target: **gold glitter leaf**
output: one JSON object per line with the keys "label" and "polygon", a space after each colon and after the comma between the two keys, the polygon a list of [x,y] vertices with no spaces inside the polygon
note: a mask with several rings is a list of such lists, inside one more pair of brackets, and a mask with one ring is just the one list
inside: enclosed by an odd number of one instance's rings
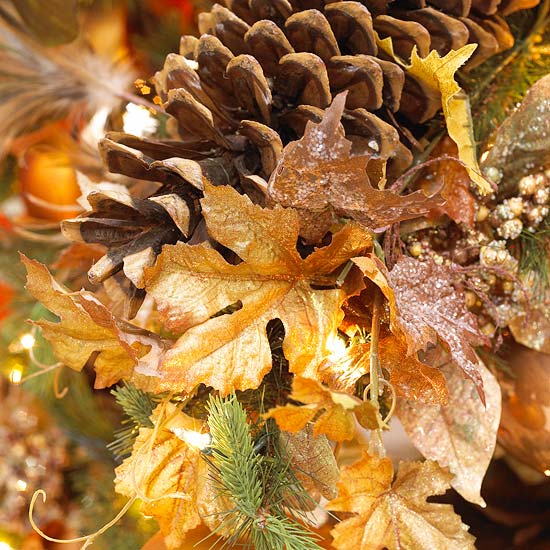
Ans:
{"label": "gold glitter leaf", "polygon": [[[292,209],[262,209],[230,187],[216,187],[206,184],[202,208],[210,236],[237,254],[243,261],[236,265],[230,264],[213,248],[178,243],[172,246],[165,246],[154,267],[145,270],[145,289],[155,300],[165,325],[170,330],[181,335],[160,366],[161,389],[190,391],[202,382],[226,394],[236,389],[243,390],[257,387],[271,367],[271,353],[265,327],[272,319],[280,319],[285,327],[283,350],[292,372],[315,377],[318,365],[327,353],[326,343],[329,336],[334,337],[343,316],[341,306],[347,295],[343,289],[316,290],[311,285],[335,280],[328,277],[349,259],[372,244],[371,236],[357,224],[351,222],[333,236],[331,244],[316,250],[305,259],[301,258],[296,248],[299,226],[298,214]],[[237,308],[230,314],[224,313],[229,305]]]}
{"label": "gold glitter leaf", "polygon": [[151,418],[156,428],[141,428],[133,448],[132,455],[116,468],[115,488],[117,492],[129,497],[136,496],[142,500],[142,512],[146,515],[154,517],[158,523],[168,550],[179,550],[186,537],[186,533],[200,524],[199,494],[207,476],[207,465],[201,458],[199,448],[188,443],[182,435],[186,433],[200,433],[202,426],[198,421],[186,415],[169,403],[161,403],[155,410]]}
{"label": "gold glitter leaf", "polygon": [[442,58],[434,48],[424,59],[419,56],[415,46],[411,54],[411,65],[406,68],[407,73],[417,78],[433,89],[441,94],[443,110],[449,135],[457,145],[459,157],[465,164],[471,179],[476,185],[481,193],[487,194],[492,192],[491,186],[482,175],[477,160],[475,141],[473,134],[473,127],[468,98],[456,82],[454,77],[457,70],[470,58],[477,46],[476,44],[468,44],[457,50],[452,50]]}
{"label": "gold glitter leaf", "polygon": [[356,428],[355,423],[354,412],[359,413],[363,424],[372,429],[378,428],[375,411],[372,405],[346,393],[332,391],[314,380],[298,377],[294,377],[291,399],[306,404],[303,406],[289,405],[272,408],[263,418],[274,418],[280,429],[295,433],[305,428],[308,423],[314,419],[313,436],[324,434],[334,441],[350,440],[354,437]]}
{"label": "gold glitter leaf", "polygon": [[48,309],[60,318],[59,322],[41,320],[34,323],[41,328],[43,336],[51,343],[54,353],[61,363],[79,372],[92,357],[96,373],[95,388],[102,388],[110,386],[121,379],[130,380],[142,389],[151,390],[156,386],[156,379],[137,374],[135,370],[137,366],[147,365],[153,373],[164,349],[162,340],[156,335],[129,323],[116,319],[111,313],[92,293],[84,291],[70,292],[56,282],[45,266],[34,260],[22,256],[22,260],[27,270],[27,290]]}
{"label": "gold glitter leaf", "polygon": [[327,504],[327,509],[338,512],[352,512],[354,516],[339,523],[331,532],[334,538],[333,547],[339,550],[378,550],[384,548],[391,550],[474,550],[474,537],[467,532],[467,526],[461,523],[459,516],[455,514],[451,505],[430,503],[426,501],[429,496],[443,494],[447,489],[452,476],[433,461],[401,463],[395,480],[392,484],[394,471],[391,459],[371,457],[365,451],[360,461],[343,468],[338,485],[338,497]]}

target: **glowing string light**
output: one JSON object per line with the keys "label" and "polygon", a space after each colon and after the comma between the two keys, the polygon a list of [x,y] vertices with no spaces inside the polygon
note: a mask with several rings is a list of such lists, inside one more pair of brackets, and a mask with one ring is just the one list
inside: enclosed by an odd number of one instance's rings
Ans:
{"label": "glowing string light", "polygon": [[35,337],[30,333],[25,333],[19,338],[22,347],[26,350],[29,350],[33,348],[35,344]]}

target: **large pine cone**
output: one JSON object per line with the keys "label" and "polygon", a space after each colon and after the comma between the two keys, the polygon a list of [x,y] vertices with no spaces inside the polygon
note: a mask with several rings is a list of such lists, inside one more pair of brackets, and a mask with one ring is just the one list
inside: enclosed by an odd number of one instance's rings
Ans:
{"label": "large pine cone", "polygon": [[[337,92],[348,90],[343,123],[347,136],[356,151],[366,152],[374,158],[373,166],[384,167],[389,180],[396,177],[410,166],[418,126],[434,117],[441,107],[441,98],[424,84],[410,75],[378,48],[375,33],[382,38],[391,37],[397,54],[406,60],[415,46],[422,57],[435,48],[441,56],[470,42],[478,46],[466,69],[511,46],[514,41],[505,21],[496,13],[501,6],[506,13],[537,2],[508,0],[432,0],[430,7],[423,0],[389,3],[383,0],[325,2],[321,0],[226,0],[227,7],[217,5],[199,17],[200,38],[186,36],[181,39],[180,53],[168,55],[164,67],[153,79],[159,96],[175,127],[173,141],[146,141],[123,134],[112,134],[101,145],[107,165],[112,172],[162,183],[156,195],[177,194],[191,205],[200,194],[202,175],[217,184],[241,185],[251,195],[256,191],[248,176],[259,175],[267,179],[274,169],[285,144],[301,136],[308,120],[318,120]],[[89,214],[81,221],[71,221],[71,237],[75,237],[80,223],[80,237],[87,242],[104,242],[105,226],[98,229],[103,234],[96,238]],[[94,280],[101,281],[123,267],[120,252],[93,272]],[[121,210],[119,220],[110,206],[108,220],[116,227],[125,221],[126,211]],[[149,242],[140,235],[130,235],[125,245],[135,253],[135,238]],[[151,246],[156,254],[163,241],[158,239]],[[101,218],[104,214],[97,210],[91,217]]]}

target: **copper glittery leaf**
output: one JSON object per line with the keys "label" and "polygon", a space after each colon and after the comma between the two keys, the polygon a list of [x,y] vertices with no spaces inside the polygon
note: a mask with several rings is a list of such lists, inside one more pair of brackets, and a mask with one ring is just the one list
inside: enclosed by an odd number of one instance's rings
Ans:
{"label": "copper glittery leaf", "polygon": [[369,428],[374,429],[378,427],[375,410],[369,402],[364,402],[346,393],[332,391],[326,388],[316,381],[299,377],[295,377],[290,398],[305,405],[301,406],[289,404],[271,409],[263,417],[275,419],[279,427],[283,430],[295,433],[305,428],[309,422],[314,421],[313,436],[324,434],[335,442],[353,439],[356,430],[354,413],[359,415],[363,422],[367,423]]}
{"label": "copper glittery leaf", "polygon": [[[315,289],[310,285],[334,282],[329,276],[359,251],[371,246],[371,236],[357,224],[351,223],[334,235],[330,245],[316,250],[303,260],[296,249],[300,219],[294,210],[277,207],[272,210],[253,205],[250,200],[230,187],[206,185],[202,209],[210,236],[239,256],[243,261],[237,265],[229,264],[215,249],[181,243],[171,246],[165,246],[154,267],[145,270],[145,288],[156,302],[166,328],[181,336],[168,352],[160,368],[162,389],[190,391],[201,382],[223,392],[257,387],[271,367],[271,353],[265,327],[271,319],[281,319],[285,328],[283,350],[292,372],[315,377],[317,366],[327,353],[326,342],[329,335],[334,335],[343,315],[340,308],[347,294],[341,289]],[[233,306],[233,314],[216,315],[229,306]]]}
{"label": "copper glittery leaf", "polygon": [[483,382],[477,366],[478,360],[473,347],[485,343],[486,339],[479,330],[476,317],[466,309],[463,292],[453,285],[454,278],[451,267],[437,264],[430,260],[424,262],[408,257],[401,257],[390,273],[376,257],[354,258],[354,261],[370,279],[380,287],[390,305],[390,322],[393,333],[402,336],[406,342],[408,355],[441,341],[448,347],[452,361],[468,377],[473,381],[480,396],[483,401]]}
{"label": "copper glittery leaf", "polygon": [[449,398],[444,376],[440,369],[427,365],[419,360],[416,354],[408,355],[406,347],[400,338],[392,335],[381,340],[379,344],[379,356],[381,367],[387,370],[390,375],[390,380],[398,395],[414,401],[445,404]]}
{"label": "copper glittery leaf", "polygon": [[188,443],[185,437],[185,433],[201,433],[201,423],[184,414],[171,403],[158,405],[151,418],[157,429],[149,428],[141,428],[133,447],[131,456],[116,468],[115,488],[117,492],[129,497],[137,496],[142,500],[141,509],[144,514],[155,518],[164,536],[164,541],[168,550],[177,550],[185,540],[186,533],[200,524],[201,520],[198,500],[202,485],[207,478],[207,466],[198,448]]}
{"label": "copper glittery leaf", "polygon": [[[425,364],[419,360],[416,353],[408,355],[406,346],[400,337],[390,335],[380,340],[378,347],[378,354],[381,367],[389,373],[390,381],[398,396],[413,400],[419,400],[425,402],[446,404],[448,395],[445,378],[441,370]],[[370,344],[366,343],[351,345],[343,357],[333,361],[329,359],[323,362],[319,369],[322,379],[332,387],[341,391],[353,391],[356,383],[361,377],[369,372],[370,352]]]}
{"label": "copper glittery leaf", "polygon": [[426,404],[415,402],[399,401],[398,414],[402,424],[415,445],[426,458],[435,460],[442,466],[448,467],[455,477],[451,484],[463,497],[471,502],[484,506],[484,502],[480,495],[481,484],[494,451],[500,418],[501,404],[501,394],[498,382],[484,365],[478,363],[478,369],[482,377],[486,401],[486,407],[481,403],[472,382],[459,376],[457,370],[452,366],[447,366],[442,369],[446,376],[449,393],[449,401],[447,405]]}
{"label": "copper glittery leaf", "polygon": [[378,550],[384,548],[391,550],[474,550],[474,540],[453,510],[452,505],[428,503],[427,497],[445,493],[453,476],[432,461],[400,463],[396,479],[392,484],[394,472],[391,458],[370,457],[365,451],[360,461],[343,468],[338,485],[338,497],[327,504],[327,509],[337,512],[352,512],[354,516],[339,523],[331,532],[334,538],[333,547],[339,550]]}
{"label": "copper glittery leaf", "polygon": [[[320,224],[316,230],[317,236],[322,236],[330,227],[330,216],[325,221],[319,222],[323,213],[332,211],[338,215],[351,218],[374,230],[381,230],[396,222],[418,217],[444,202],[438,197],[428,197],[421,192],[416,192],[406,196],[400,196],[388,190],[376,190],[369,181],[366,170],[371,155],[353,155],[351,151],[352,144],[345,137],[340,121],[343,113],[346,95],[341,93],[334,100],[319,123],[308,122],[303,137],[285,147],[281,158],[268,183],[268,194],[273,201],[284,206],[289,206],[302,210],[307,217],[305,223]],[[305,227],[306,232],[312,228]]]}
{"label": "copper glittery leaf", "polygon": [[23,256],[22,260],[27,269],[27,290],[48,309],[60,318],[60,322],[54,322],[41,320],[34,323],[42,328],[42,334],[51,343],[54,353],[60,362],[69,367],[79,371],[92,359],[96,373],[95,388],[107,387],[122,379],[128,379],[144,389],[154,389],[156,380],[135,373],[135,369],[146,366],[153,373],[164,350],[163,343],[159,337],[145,330],[115,318],[110,312],[92,293],[83,291],[71,293],[56,282],[45,267],[37,261],[28,259]]}

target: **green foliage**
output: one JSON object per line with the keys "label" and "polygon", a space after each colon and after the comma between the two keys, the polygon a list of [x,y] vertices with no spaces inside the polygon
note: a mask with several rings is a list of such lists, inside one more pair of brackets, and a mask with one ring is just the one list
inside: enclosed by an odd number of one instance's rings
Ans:
{"label": "green foliage", "polygon": [[507,19],[515,39],[515,44],[512,49],[490,59],[468,74],[462,76],[462,84],[470,94],[472,111],[476,113],[474,120],[475,137],[478,143],[486,143],[495,129],[503,122],[506,117],[524,97],[530,87],[538,80],[550,72],[550,0],[544,0],[536,10],[523,10]]}
{"label": "green foliage", "polygon": [[122,427],[115,431],[115,440],[106,447],[120,460],[127,456],[131,453],[134,441],[138,434],[140,427],[153,428],[153,424],[150,417],[154,409],[160,400],[162,396],[158,395],[153,395],[138,389],[129,383],[125,383],[125,385],[117,387],[110,392],[115,398],[117,403],[123,410],[126,417],[122,421]]}
{"label": "green foliage", "polygon": [[[208,405],[209,415],[208,423],[212,437],[208,460],[219,491],[219,495],[228,498],[235,506],[226,511],[217,532],[231,533],[225,544],[232,546],[244,542],[248,547],[252,546],[257,550],[319,550],[315,535],[298,522],[295,517],[290,517],[284,512],[287,507],[297,502],[289,499],[307,499],[307,494],[292,474],[288,462],[273,444],[275,432],[264,431],[255,444],[252,434],[252,428],[247,421],[247,415],[234,394],[228,398],[210,397]],[[265,454],[260,454],[260,450],[265,450]]]}
{"label": "green foliage", "polygon": [[520,272],[525,275],[529,274],[534,278],[535,292],[543,296],[550,286],[550,220],[546,219],[544,223],[534,233],[527,230],[522,231],[519,241],[520,257]]}

